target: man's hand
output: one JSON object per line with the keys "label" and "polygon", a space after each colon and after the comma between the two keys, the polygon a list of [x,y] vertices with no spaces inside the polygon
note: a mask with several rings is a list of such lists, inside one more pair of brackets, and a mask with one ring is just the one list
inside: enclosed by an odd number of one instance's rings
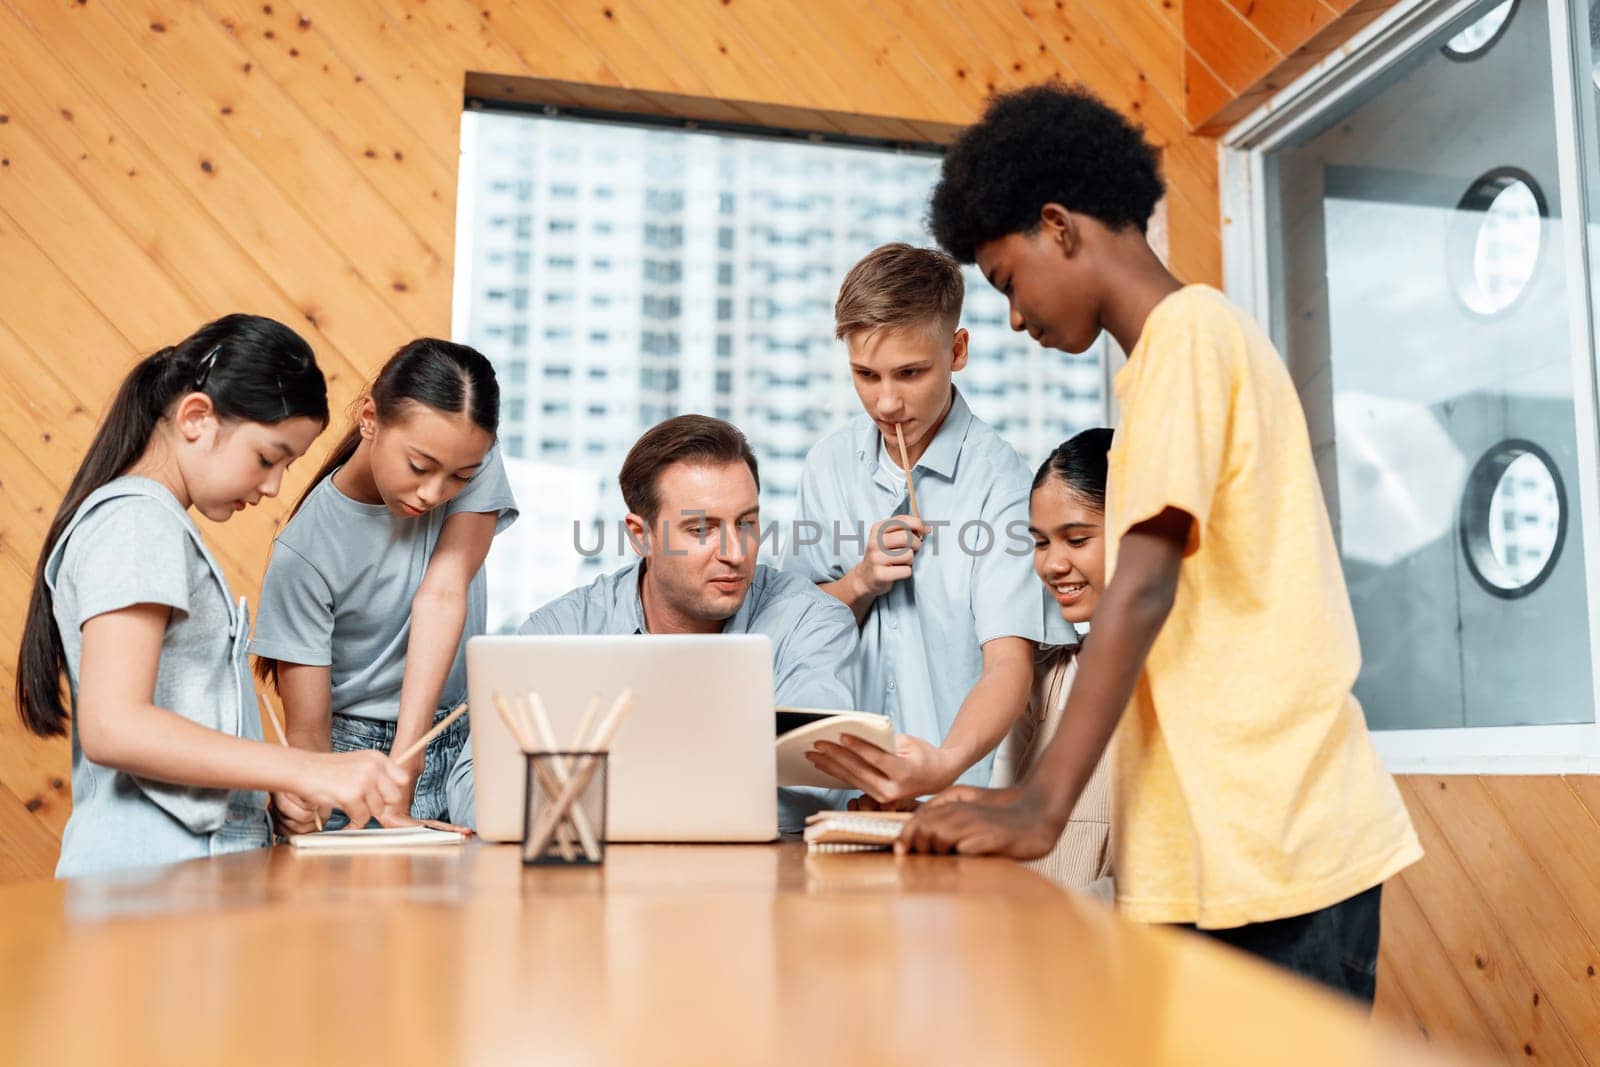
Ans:
{"label": "man's hand", "polygon": [[891,753],[854,735],[844,734],[839,745],[820,740],[805,756],[815,768],[861,791],[881,806],[911,801],[949,786],[964,769],[950,753],[919,738],[903,734],[896,735],[896,751]]}

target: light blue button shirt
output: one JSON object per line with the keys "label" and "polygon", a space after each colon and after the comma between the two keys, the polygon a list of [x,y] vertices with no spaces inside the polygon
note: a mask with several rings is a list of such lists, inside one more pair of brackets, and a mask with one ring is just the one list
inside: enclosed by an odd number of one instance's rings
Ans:
{"label": "light blue button shirt", "polygon": [[[724,634],[761,634],[770,638],[773,650],[774,692],[777,705],[835,709],[856,708],[850,684],[859,641],[853,615],[844,605],[801,578],[758,563],[745,600],[723,627]],[[571,591],[529,615],[518,633],[537,635],[630,635],[647,633],[640,591],[643,561],[639,561]],[[779,789],[780,827],[786,833],[798,832],[811,811],[841,806],[847,794],[842,791]],[[459,822],[472,809],[472,754],[468,745],[451,773],[448,788],[451,817]]]}
{"label": "light blue button shirt", "polygon": [[[1028,510],[1032,473],[1015,450],[974,414],[956,389],[949,414],[913,470],[921,517],[934,528],[916,555],[912,575],[878,598],[862,623],[854,684],[859,708],[888,715],[898,730],[938,745],[948,733],[964,700],[983,672],[982,645],[1007,635],[1050,644],[1072,643],[1072,636],[1033,570]],[[801,479],[796,522],[785,541],[784,569],[818,583],[838,580],[863,559],[872,523],[910,511],[904,477],[880,463],[882,436],[864,413],[822,439],[809,453]],[[988,785],[992,752],[964,773],[959,783]]]}

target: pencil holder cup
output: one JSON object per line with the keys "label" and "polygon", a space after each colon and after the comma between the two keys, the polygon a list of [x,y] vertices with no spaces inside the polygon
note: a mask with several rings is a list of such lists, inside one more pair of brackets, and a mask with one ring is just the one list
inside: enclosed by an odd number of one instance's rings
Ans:
{"label": "pencil holder cup", "polygon": [[603,862],[606,837],[608,755],[603,752],[526,752],[525,804],[522,855],[523,864],[568,866],[597,865]]}

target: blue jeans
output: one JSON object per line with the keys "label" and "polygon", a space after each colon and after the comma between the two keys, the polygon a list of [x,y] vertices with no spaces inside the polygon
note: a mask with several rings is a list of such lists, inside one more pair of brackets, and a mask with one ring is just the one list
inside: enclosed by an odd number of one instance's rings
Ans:
{"label": "blue jeans", "polygon": [[1227,929],[1197,931],[1206,936],[1249,953],[1370,1004],[1374,1001],[1380,930],[1381,883],[1346,900],[1303,915]]}
{"label": "blue jeans", "polygon": [[[419,819],[450,819],[445,786],[447,777],[470,736],[470,716],[465,714],[426,747],[424,768],[417,781],[411,811],[412,817]],[[391,753],[396,729],[394,722],[333,714],[330,745],[335,752],[374,749]],[[336,808],[324,825],[328,831],[348,827],[348,816]],[[441,709],[436,713],[435,722],[447,716],[450,709]]]}

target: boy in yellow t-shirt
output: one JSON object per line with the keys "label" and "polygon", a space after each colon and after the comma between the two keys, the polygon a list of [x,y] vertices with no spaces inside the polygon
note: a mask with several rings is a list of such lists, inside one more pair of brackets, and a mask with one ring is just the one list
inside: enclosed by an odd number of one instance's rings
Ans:
{"label": "boy in yellow t-shirt", "polygon": [[997,98],[947,154],[931,211],[935,237],[959,260],[976,263],[1010,302],[1012,325],[1050,347],[1081,353],[1106,329],[1130,355],[1114,384],[1122,415],[1109,461],[1106,521],[1108,579],[1059,731],[1027,780],[1009,790],[952,789],[925,807],[903,833],[902,849],[1038,856],[1050,850],[1106,744],[1112,743],[1118,906],[1139,921],[1193,925],[1218,938],[1370,1002],[1375,986],[1381,883],[1422,856],[1399,792],[1375,753],[1352,689],[1360,665],[1356,631],[1300,405],[1286,369],[1263,330],[1214,288],[1181,285],[1150,250],[1144,226],[1163,190],[1154,154],[1134,125],[1085,91],[1048,83]]}

